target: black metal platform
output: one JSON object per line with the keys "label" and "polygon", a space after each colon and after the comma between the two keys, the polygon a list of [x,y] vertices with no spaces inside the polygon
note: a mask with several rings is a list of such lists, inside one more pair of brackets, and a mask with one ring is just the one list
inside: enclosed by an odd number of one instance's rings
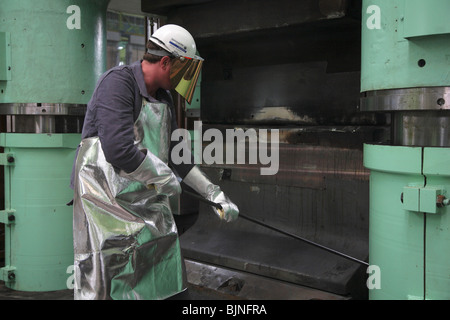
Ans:
{"label": "black metal platform", "polygon": [[201,213],[196,223],[180,237],[184,256],[189,259],[242,271],[277,280],[308,287],[344,296],[352,296],[358,299],[364,298],[364,276],[365,271],[363,266],[305,243],[263,228],[245,220],[240,219],[232,223],[226,223],[218,220],[209,207],[201,204]]}

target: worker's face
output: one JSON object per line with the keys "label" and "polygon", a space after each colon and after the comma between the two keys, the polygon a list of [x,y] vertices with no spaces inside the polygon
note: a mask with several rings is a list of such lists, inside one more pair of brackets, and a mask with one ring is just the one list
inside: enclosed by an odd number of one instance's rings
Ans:
{"label": "worker's face", "polygon": [[171,72],[171,67],[172,63],[170,57],[166,56],[161,59],[160,63],[161,69],[161,85],[160,83],[161,88],[166,89],[164,90],[169,90],[173,89],[171,82],[170,76]]}
{"label": "worker's face", "polygon": [[193,95],[203,62],[202,58],[171,58],[164,56],[159,63],[159,87],[166,90],[170,90],[175,89],[181,96],[185,98],[188,103],[190,103]]}

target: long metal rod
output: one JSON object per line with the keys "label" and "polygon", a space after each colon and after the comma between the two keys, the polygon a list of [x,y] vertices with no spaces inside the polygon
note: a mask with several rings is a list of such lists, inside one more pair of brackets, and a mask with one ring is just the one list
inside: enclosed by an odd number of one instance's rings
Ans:
{"label": "long metal rod", "polygon": [[[329,252],[365,266],[369,266],[370,265],[366,262],[343,253],[312,241],[274,227],[266,224],[256,219],[247,216],[240,213],[239,217],[264,227],[298,240],[299,240]],[[208,200],[198,195],[188,191],[183,190],[183,194],[184,193],[205,203],[222,210],[222,206],[219,204]]]}

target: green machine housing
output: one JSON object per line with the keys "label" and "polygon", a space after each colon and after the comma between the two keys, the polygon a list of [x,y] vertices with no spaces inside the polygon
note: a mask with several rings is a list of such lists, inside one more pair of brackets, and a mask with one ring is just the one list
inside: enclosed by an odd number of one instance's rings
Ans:
{"label": "green machine housing", "polygon": [[388,112],[391,116],[391,138],[389,144],[366,144],[364,150],[364,164],[370,171],[370,206],[369,245],[370,265],[378,266],[379,276],[372,278],[379,282],[369,292],[369,299],[450,299],[450,251],[447,246],[450,241],[450,209],[448,205],[450,196],[450,25],[448,21],[450,1],[444,0],[363,0],[362,19],[361,111]]}
{"label": "green machine housing", "polygon": [[0,222],[5,224],[5,266],[0,269],[0,279],[11,289],[25,291],[50,291],[70,288],[73,262],[72,207],[65,205],[73,198],[73,192],[70,188],[70,177],[76,150],[79,143],[85,109],[95,87],[96,81],[106,67],[106,11],[109,0],[43,0],[39,1],[23,0],[6,0],[1,3],[0,18],[0,113],[3,127],[0,137],[0,146],[4,148],[0,160],[4,168],[5,204],[0,216]]}

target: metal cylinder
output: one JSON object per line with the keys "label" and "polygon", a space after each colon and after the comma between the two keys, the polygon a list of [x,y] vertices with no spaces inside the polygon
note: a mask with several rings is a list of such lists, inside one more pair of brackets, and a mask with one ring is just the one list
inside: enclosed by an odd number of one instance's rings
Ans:
{"label": "metal cylinder", "polygon": [[450,146],[450,111],[420,111],[408,112],[397,112],[395,113],[392,121],[393,125],[392,140],[394,145],[407,146],[424,146],[443,147]]}
{"label": "metal cylinder", "polygon": [[0,115],[6,115],[6,131],[12,133],[80,133],[82,128],[82,124],[86,107],[86,105],[80,104],[65,104],[21,103],[10,103],[8,104],[2,104],[0,110]]}

